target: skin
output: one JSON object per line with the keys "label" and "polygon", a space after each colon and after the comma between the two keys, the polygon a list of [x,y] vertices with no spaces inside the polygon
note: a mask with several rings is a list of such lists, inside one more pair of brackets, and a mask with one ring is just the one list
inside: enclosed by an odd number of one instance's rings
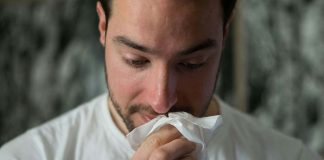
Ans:
{"label": "skin", "polygon": [[[106,29],[106,18],[101,4],[97,2],[97,11],[99,18],[100,43],[105,47],[105,63],[106,75],[110,96],[109,105],[112,116],[119,129],[125,134],[129,133],[132,129],[149,121],[158,115],[176,111],[184,111],[198,117],[214,115],[218,114],[218,104],[211,101],[217,78],[226,29],[224,30],[222,18],[222,9],[219,0],[203,0],[199,1],[191,0],[143,0],[139,1],[125,0],[114,0],[112,6],[112,13]],[[132,159],[195,159],[194,150],[195,144],[183,138],[179,132],[172,126],[165,126],[157,132],[149,136],[135,153]]]}

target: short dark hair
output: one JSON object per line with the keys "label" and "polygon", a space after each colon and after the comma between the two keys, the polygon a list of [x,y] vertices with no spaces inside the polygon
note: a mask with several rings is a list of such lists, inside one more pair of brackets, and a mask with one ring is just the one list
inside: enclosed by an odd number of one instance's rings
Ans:
{"label": "short dark hair", "polygon": [[[221,0],[221,3],[223,7],[223,17],[224,27],[228,22],[229,20],[232,15],[235,5],[237,0]],[[110,18],[111,11],[111,7],[112,3],[110,2],[113,0],[98,0],[96,1],[100,1],[102,5],[105,12],[106,18],[108,23],[109,16]]]}

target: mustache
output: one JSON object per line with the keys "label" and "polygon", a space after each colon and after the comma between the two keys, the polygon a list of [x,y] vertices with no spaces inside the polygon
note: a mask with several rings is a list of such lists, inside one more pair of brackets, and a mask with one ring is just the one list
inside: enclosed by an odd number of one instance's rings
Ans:
{"label": "mustache", "polygon": [[173,112],[186,112],[191,114],[193,113],[191,107],[187,106],[172,106],[168,112],[164,114],[160,114],[155,112],[152,107],[153,106],[141,104],[132,104],[134,105],[130,105],[128,112],[128,115],[131,115],[138,112],[145,112],[152,115],[166,115],[166,117],[168,113]]}

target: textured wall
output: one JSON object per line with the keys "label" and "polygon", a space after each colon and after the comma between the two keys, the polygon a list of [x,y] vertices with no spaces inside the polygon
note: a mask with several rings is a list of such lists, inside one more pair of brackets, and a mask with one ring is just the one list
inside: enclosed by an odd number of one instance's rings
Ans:
{"label": "textured wall", "polygon": [[[98,43],[97,20],[95,9],[95,0],[37,0],[27,1],[0,3],[0,145],[31,127],[37,125],[66,111],[106,90],[103,67],[102,49]],[[244,26],[244,42],[246,46],[248,74],[248,112],[260,120],[264,124],[301,139],[314,150],[324,151],[324,99],[320,96],[324,94],[324,74],[322,62],[324,61],[324,36],[324,25],[322,21],[324,14],[324,0],[269,0],[265,1],[255,0],[244,0],[242,4],[242,14]],[[225,100],[233,105],[233,77],[232,73],[233,57],[233,35],[231,35],[226,51],[218,91]]]}
{"label": "textured wall", "polygon": [[1,3],[0,10],[0,123],[0,144],[12,138],[26,130],[70,109],[106,90],[104,75],[102,56],[102,48],[99,46],[97,29],[96,25],[97,21],[94,1],[84,0],[50,0],[48,1],[29,1]]}
{"label": "textured wall", "polygon": [[243,1],[242,9],[245,26],[245,38],[247,46],[248,57],[248,68],[249,70],[248,79],[250,91],[250,111],[264,124],[275,127],[285,133],[301,139],[310,146],[314,150],[324,151],[324,99],[322,98],[324,94],[324,53],[324,25],[323,21],[324,13],[324,0],[270,0],[266,1],[252,0]]}

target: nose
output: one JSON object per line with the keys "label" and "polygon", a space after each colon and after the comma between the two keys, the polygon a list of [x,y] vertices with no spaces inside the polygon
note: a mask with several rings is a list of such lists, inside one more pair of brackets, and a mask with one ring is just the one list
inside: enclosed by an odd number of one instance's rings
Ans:
{"label": "nose", "polygon": [[166,67],[160,67],[154,71],[151,75],[150,88],[150,94],[147,96],[150,96],[152,109],[157,113],[159,114],[163,114],[167,113],[170,109],[170,108],[176,104],[177,100],[177,96],[176,92],[177,86],[176,88],[177,82],[177,78],[175,73]]}

